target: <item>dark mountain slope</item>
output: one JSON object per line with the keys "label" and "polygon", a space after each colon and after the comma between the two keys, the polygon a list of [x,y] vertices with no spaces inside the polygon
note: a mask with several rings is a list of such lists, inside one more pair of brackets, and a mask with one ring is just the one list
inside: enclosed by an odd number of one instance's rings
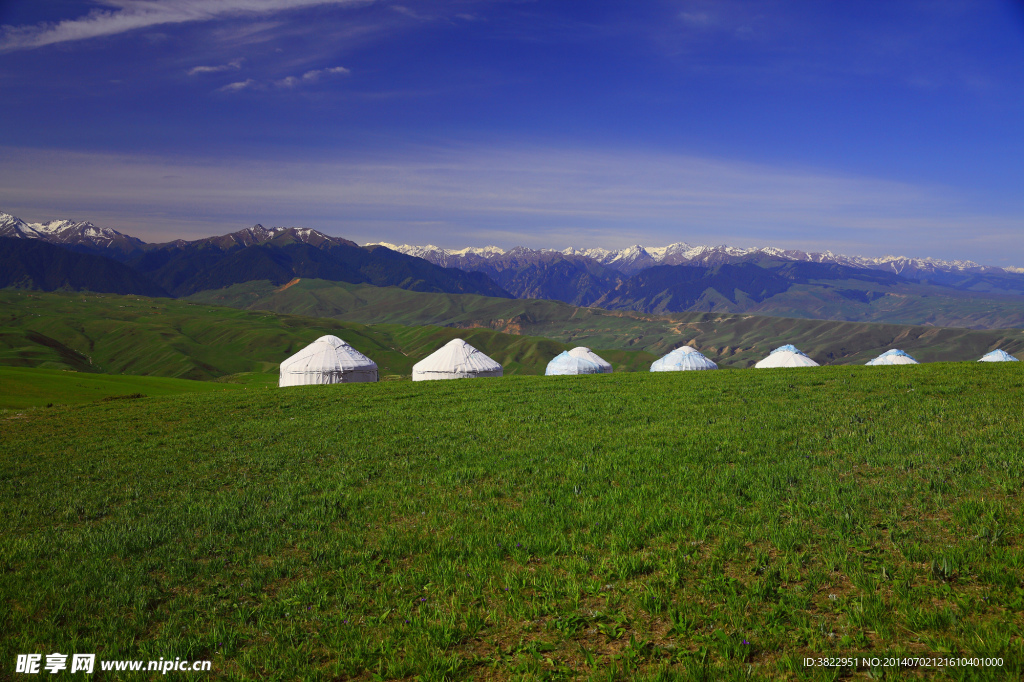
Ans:
{"label": "dark mountain slope", "polygon": [[472,264],[468,258],[464,264],[454,266],[484,274],[503,288],[519,298],[560,300],[574,305],[589,305],[615,288],[624,278],[618,271],[600,264],[589,258],[577,256],[567,256],[557,252],[539,252],[526,249],[515,249],[501,256],[489,259],[476,258]]}
{"label": "dark mountain slope", "polygon": [[595,303],[599,306],[614,309],[627,309],[654,313],[681,312],[689,310],[725,310],[740,312],[784,294],[799,285],[807,285],[826,290],[833,290],[833,297],[867,303],[879,294],[877,288],[909,284],[897,274],[833,264],[762,259],[757,261],[724,264],[712,267],[677,265],[654,266],[638,273]]}
{"label": "dark mountain slope", "polygon": [[96,255],[76,252],[39,240],[0,237],[0,288],[14,287],[52,291],[57,290],[92,291],[101,293],[134,294],[159,297],[169,295],[164,289],[125,265],[111,259]]}
{"label": "dark mountain slope", "polygon": [[597,301],[596,306],[614,309],[630,309],[645,312],[679,312],[691,309],[711,290],[735,305],[739,292],[752,301],[759,302],[788,290],[792,283],[789,278],[753,263],[739,263],[707,268],[682,265],[668,265],[651,267],[633,276],[613,291]]}
{"label": "dark mountain slope", "polygon": [[267,280],[276,284],[283,284],[294,278],[314,278],[334,281],[398,287],[414,291],[453,293],[473,293],[497,297],[512,297],[509,293],[482,274],[440,267],[421,259],[401,254],[380,246],[360,247],[349,241],[334,238],[313,243],[295,237],[298,230],[286,230],[265,241],[234,239],[238,234],[193,242],[178,242],[154,247],[128,261],[133,268],[149,277],[176,296],[186,296],[197,292],[255,280]]}

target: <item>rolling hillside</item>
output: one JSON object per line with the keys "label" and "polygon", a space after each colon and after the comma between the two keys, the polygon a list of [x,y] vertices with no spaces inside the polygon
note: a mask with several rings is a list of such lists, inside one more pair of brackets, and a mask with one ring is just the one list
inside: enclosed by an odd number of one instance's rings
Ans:
{"label": "rolling hillside", "polygon": [[[451,339],[460,336],[502,364],[507,374],[542,374],[549,360],[570,346],[547,338],[502,334],[489,329],[464,329],[363,324],[204,305],[185,301],[127,296],[0,291],[0,365],[208,380],[236,374],[274,372],[281,361],[325,333],[337,335],[374,360],[384,377],[410,375],[412,365]],[[645,352],[620,350],[606,354],[619,371],[645,369],[656,357]]]}
{"label": "rolling hillside", "polygon": [[749,367],[778,345],[793,343],[822,363],[863,363],[891,347],[900,347],[924,362],[975,360],[988,351],[1000,347],[1013,354],[1024,352],[1024,331],[1012,329],[991,330],[829,321],[718,313],[689,313],[659,315],[576,307],[555,301],[497,299],[479,296],[417,293],[391,288],[364,287],[305,279],[283,289],[260,281],[198,294],[189,300],[234,307],[328,317],[369,324],[392,322],[405,325],[437,324],[462,328],[481,327],[512,333],[546,337],[572,345],[647,351],[657,356],[688,342],[724,367]]}

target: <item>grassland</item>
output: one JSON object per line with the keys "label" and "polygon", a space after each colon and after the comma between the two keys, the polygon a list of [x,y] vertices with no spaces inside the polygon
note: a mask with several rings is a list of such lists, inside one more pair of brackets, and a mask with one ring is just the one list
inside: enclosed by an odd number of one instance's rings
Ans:
{"label": "grassland", "polygon": [[407,325],[437,324],[463,328],[482,327],[509,333],[545,337],[567,344],[606,349],[639,350],[659,356],[683,343],[690,343],[724,367],[749,367],[777,346],[792,342],[822,364],[862,364],[892,347],[902,348],[924,362],[976,360],[988,351],[1001,347],[1011,354],[1024,352],[1024,331],[1017,329],[976,330],[918,325],[887,324],[712,313],[657,315],[576,307],[555,301],[499,299],[472,295],[416,293],[395,288],[372,287],[316,280],[301,280],[287,287],[273,287],[267,282],[251,282],[193,296],[190,300],[247,309],[299,314],[371,324],[388,323]]}
{"label": "grassland", "polygon": [[[216,391],[221,392],[243,388],[244,377],[230,382],[206,382],[143,376],[121,376],[48,369],[0,366],[0,410],[28,407],[52,407],[58,404],[66,405],[98,401]],[[274,379],[270,374],[257,374],[255,378],[265,380],[255,385],[269,385],[265,379]]]}
{"label": "grassland", "polygon": [[[551,377],[265,389],[122,400],[0,414],[0,676],[10,676],[16,653],[96,652],[100,659],[211,659],[215,679],[810,679],[872,674],[879,678],[1019,679],[1024,673],[1024,554],[1020,497],[1024,482],[1024,367],[1014,364],[940,363],[930,365]],[[999,668],[809,671],[803,656],[958,654],[1003,659]]]}

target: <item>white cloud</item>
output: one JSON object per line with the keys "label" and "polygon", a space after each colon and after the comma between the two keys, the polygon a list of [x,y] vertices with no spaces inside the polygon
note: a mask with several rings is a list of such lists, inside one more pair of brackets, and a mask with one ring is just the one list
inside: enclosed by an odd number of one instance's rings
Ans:
{"label": "white cloud", "polygon": [[274,83],[280,87],[287,87],[289,88],[304,84],[310,84],[318,82],[322,76],[329,75],[346,75],[350,73],[350,70],[344,67],[332,67],[328,68],[308,71],[300,76],[289,76]]}
{"label": "white cloud", "polygon": [[139,29],[162,25],[215,20],[235,16],[268,14],[287,10],[328,4],[350,6],[371,3],[375,0],[162,0],[158,2],[151,0],[103,0],[103,4],[112,9],[95,9],[83,17],[31,26],[0,26],[0,51],[30,49],[52,44],[114,35]]}
{"label": "white cloud", "polygon": [[236,70],[241,68],[242,59],[236,59],[226,64],[214,66],[197,66],[192,68],[187,71],[187,75],[191,76],[201,74],[221,72],[231,70]]}
{"label": "white cloud", "polygon": [[255,86],[256,82],[252,79],[247,79],[244,81],[234,82],[219,88],[219,91],[228,92],[235,92]]}
{"label": "white cloud", "polygon": [[[452,147],[411,150],[393,155],[320,161],[166,159],[154,157],[0,148],[0,208],[16,215],[104,215],[111,226],[151,241],[223,233],[250,224],[299,224],[358,241],[431,242],[446,246],[489,243],[535,247],[661,245],[677,241],[745,246],[775,246],[870,256],[897,254],[969,259],[990,264],[1024,264],[1024,201],[996,208],[947,188],[825,172],[679,155],[608,150],[519,146],[515,147]],[[150,233],[127,227],[144,223]]]}
{"label": "white cloud", "polygon": [[717,23],[715,19],[709,14],[705,12],[682,12],[677,16],[688,24],[700,26],[708,26]]}

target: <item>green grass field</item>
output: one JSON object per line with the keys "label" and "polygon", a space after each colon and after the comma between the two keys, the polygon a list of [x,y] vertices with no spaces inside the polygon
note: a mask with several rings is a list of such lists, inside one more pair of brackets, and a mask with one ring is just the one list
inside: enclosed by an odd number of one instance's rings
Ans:
{"label": "green grass field", "polygon": [[[1020,497],[1024,481],[1024,369],[1018,364],[941,363],[932,365],[546,377],[240,390],[100,402],[0,414],[0,677],[11,678],[18,653],[91,652],[108,659],[210,659],[215,679],[827,679],[872,674],[877,678],[1019,679],[1024,673],[1024,554]],[[901,670],[808,670],[803,656],[958,654],[1002,659],[1001,667]]]}
{"label": "green grass field", "polygon": [[109,375],[61,370],[0,366],[0,409],[10,409],[74,404],[104,400],[108,401],[124,398],[175,395],[183,393],[221,392],[243,388],[243,383],[259,386],[270,385],[271,379],[276,387],[277,376],[265,373],[237,379],[233,381],[209,382],[142,376]]}

